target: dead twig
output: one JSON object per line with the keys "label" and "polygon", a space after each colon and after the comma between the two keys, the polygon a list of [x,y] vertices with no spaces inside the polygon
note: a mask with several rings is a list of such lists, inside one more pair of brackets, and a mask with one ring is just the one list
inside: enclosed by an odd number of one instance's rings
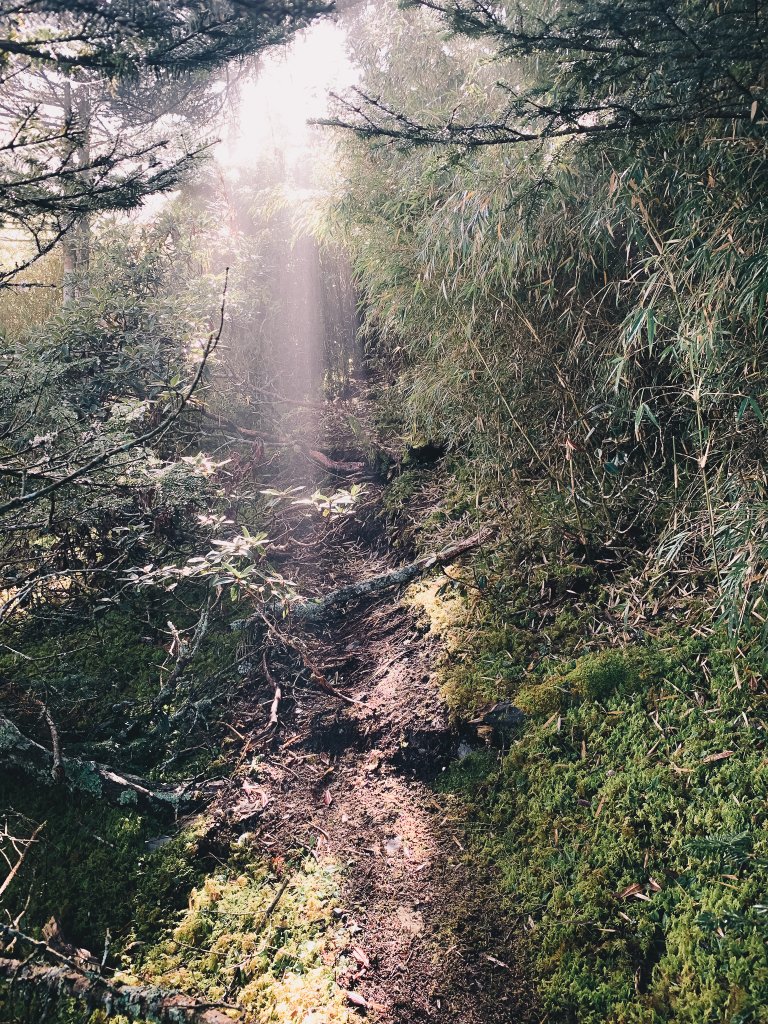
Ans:
{"label": "dead twig", "polygon": [[39,834],[45,827],[48,822],[42,822],[35,830],[30,838],[25,840],[12,839],[12,843],[16,849],[17,844],[22,845],[23,849],[17,859],[10,872],[0,886],[0,898],[4,894],[21,868],[30,850],[36,841]]}
{"label": "dead twig", "polygon": [[269,722],[271,726],[277,726],[279,719],[279,707],[282,696],[282,690],[280,684],[273,676],[269,668],[266,649],[262,657],[262,663],[265,676],[272,687],[274,692],[274,697],[271,704]]}
{"label": "dead twig", "polygon": [[285,879],[267,908],[259,922],[256,931],[257,934],[262,930],[273,913],[276,909],[282,897],[289,885],[292,877],[289,874]]}

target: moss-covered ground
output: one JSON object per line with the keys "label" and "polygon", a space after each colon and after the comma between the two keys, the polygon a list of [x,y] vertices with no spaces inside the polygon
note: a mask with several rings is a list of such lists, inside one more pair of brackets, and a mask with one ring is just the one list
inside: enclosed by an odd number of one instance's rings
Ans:
{"label": "moss-covered ground", "polygon": [[310,855],[300,862],[268,861],[252,854],[247,846],[235,849],[229,861],[191,891],[187,908],[164,938],[139,956],[138,968],[140,979],[198,996],[204,1001],[235,1004],[244,1023],[279,1024],[293,1020],[308,1024],[345,1024],[352,1019],[344,993],[334,982],[340,958],[348,943],[347,931],[333,913],[338,901],[339,868],[331,862],[320,862]]}
{"label": "moss-covered ground", "polygon": [[[112,948],[119,950],[134,928],[145,932],[157,918],[172,913],[179,897],[173,893],[192,877],[187,857],[176,857],[174,843],[151,853],[151,840],[175,827],[166,814],[138,813],[130,808],[118,808],[61,787],[46,787],[23,777],[0,777],[0,813],[13,834],[27,835],[36,824],[46,824],[14,884],[4,896],[4,907],[13,917],[24,909],[23,928],[34,933],[53,915],[68,938],[92,950],[102,950],[109,930]],[[97,741],[82,752],[118,767],[126,763],[162,778],[165,774],[149,754],[150,744],[141,744],[141,731],[130,728],[159,689],[163,664],[168,662],[162,627],[171,612],[180,622],[179,609],[127,603],[122,610],[55,619],[46,625],[20,623],[13,631],[5,630],[0,665],[3,696],[22,728],[45,744],[51,743],[36,700],[48,706],[61,734],[65,756],[78,755],[78,733]],[[214,746],[197,756],[198,765],[215,757]],[[203,675],[209,666],[198,664],[195,671]]]}
{"label": "moss-covered ground", "polygon": [[[439,669],[445,698],[463,729],[499,700],[510,700],[526,713],[523,723],[458,762],[441,777],[440,788],[461,798],[466,818],[468,856],[492,864],[506,912],[513,914],[528,952],[543,1011],[551,1024],[757,1024],[768,1021],[768,704],[760,637],[734,639],[691,607],[651,628],[626,630],[611,603],[617,579],[574,555],[534,557],[510,541],[410,590],[408,601],[427,618],[443,652]],[[336,980],[349,938],[335,913],[340,885],[339,866],[304,855],[293,863],[258,855],[248,842],[210,852],[202,820],[181,828],[170,822],[3,777],[0,781],[0,805],[15,824],[14,809],[23,807],[26,823],[48,822],[5,906],[14,915],[26,905],[24,927],[35,933],[54,914],[69,938],[98,952],[110,932],[110,955],[128,978],[141,979],[237,1007],[244,1021],[346,1024],[351,1014]],[[106,735],[152,700],[164,659],[161,622],[168,609],[129,608],[37,638],[22,637],[26,659],[3,654],[3,681],[10,699],[25,687],[54,705],[73,735],[84,721],[104,720]],[[388,510],[395,524],[430,476],[422,472],[393,493]],[[207,649],[199,674],[215,673],[232,654],[225,634]],[[63,1003],[45,1017],[59,1024],[83,1024],[76,1006]],[[442,512],[431,517],[420,543],[430,547],[447,520]],[[209,765],[218,752],[210,743],[200,756]],[[36,710],[19,704],[32,729]]]}
{"label": "moss-covered ground", "polygon": [[444,651],[439,669],[444,693],[458,722],[468,723],[498,700],[508,699],[526,713],[522,725],[461,760],[442,776],[441,788],[462,798],[466,809],[470,856],[493,864],[506,908],[516,916],[546,1017],[553,1024],[743,1024],[768,1021],[768,705],[760,638],[743,637],[737,646],[723,628],[701,619],[694,607],[647,630],[622,630],[620,616],[605,614],[610,590],[596,568],[565,555],[531,559],[509,540],[471,566],[449,568],[449,580],[423,582],[410,590],[410,605],[427,618]]}
{"label": "moss-covered ground", "polygon": [[[305,1021],[309,1024],[345,1024],[350,1015],[343,992],[333,981],[345,942],[343,927],[333,914],[338,898],[336,866],[317,862],[311,854],[298,863],[270,862],[245,844],[211,850],[204,816],[181,825],[166,813],[142,814],[131,808],[114,807],[61,787],[45,787],[21,777],[0,777],[0,816],[21,836],[45,821],[38,841],[3,900],[3,912],[20,917],[23,930],[38,937],[46,920],[55,917],[65,938],[99,955],[108,946],[108,963],[125,971],[120,977],[176,989],[208,1001],[239,1006],[242,1021]],[[116,766],[126,762],[161,780],[218,769],[227,735],[203,729],[198,746],[187,731],[179,739],[192,748],[168,767],[157,762],[156,743],[142,743],[143,719],[169,668],[167,619],[181,629],[195,623],[194,613],[182,603],[147,599],[120,608],[28,626],[24,621],[3,635],[5,646],[0,661],[3,694],[26,731],[49,743],[38,701],[50,707],[65,739],[65,754],[77,753],[78,734],[105,740],[83,751]],[[102,1012],[91,1015],[74,1001],[18,994],[0,985],[0,1020],[45,1021],[57,1024],[107,1024]],[[191,685],[203,686],[233,662],[236,640],[223,622],[215,627],[189,671]],[[213,708],[227,697],[208,685]],[[166,731],[163,739],[173,747],[173,733]],[[109,1018],[109,1024],[123,1024],[120,1018]]]}

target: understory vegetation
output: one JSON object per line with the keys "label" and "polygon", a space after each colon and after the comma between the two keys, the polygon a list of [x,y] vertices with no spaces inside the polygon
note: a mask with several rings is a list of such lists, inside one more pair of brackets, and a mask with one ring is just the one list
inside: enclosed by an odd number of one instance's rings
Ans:
{"label": "understory vegetation", "polygon": [[[339,22],[357,78],[296,146],[275,127],[245,168],[215,162],[210,153],[264,53],[332,10],[325,2],[64,0],[0,3],[0,878],[0,1020],[109,1024],[183,1020],[340,1024],[389,1011],[354,987],[388,968],[355,948],[342,897],[350,867],[285,834],[258,842],[268,768],[258,750],[285,757],[283,721],[304,691],[336,699],[339,745],[344,711],[361,703],[342,689],[366,651],[349,640],[321,666],[300,634],[301,614],[370,600],[384,588],[349,592],[348,565],[374,572],[431,552],[462,551],[459,563],[417,562],[404,602],[433,638],[434,670],[459,754],[428,794],[461,809],[462,855],[497,887],[503,919],[515,922],[540,1018],[554,1024],[768,1024],[768,478],[766,474],[768,239],[768,25],[763,0],[637,0],[487,4],[481,0],[340,3]],[[296,764],[316,760],[323,809],[335,767],[308,738]],[[241,132],[261,131],[257,110],[245,107]],[[415,946],[422,914],[404,908]],[[359,556],[336,573],[332,551]],[[138,991],[146,1014],[120,1000]],[[378,753],[357,776],[381,770]]]}
{"label": "understory vegetation", "polygon": [[[447,651],[440,671],[444,695],[467,731],[479,733],[480,747],[454,764],[440,780],[439,789],[460,796],[467,813],[466,833],[472,855],[492,864],[505,897],[505,906],[523,933],[548,1019],[583,1021],[763,1021],[768,978],[765,931],[767,735],[762,642],[759,632],[742,638],[737,659],[727,630],[686,620],[604,645],[592,632],[597,594],[594,578],[579,586],[578,566],[558,578],[541,574],[545,588],[524,586],[516,576],[518,551],[511,549],[460,573],[454,583],[422,585],[411,593],[412,606],[425,617]],[[482,711],[509,701],[525,712],[524,724],[507,725]]]}

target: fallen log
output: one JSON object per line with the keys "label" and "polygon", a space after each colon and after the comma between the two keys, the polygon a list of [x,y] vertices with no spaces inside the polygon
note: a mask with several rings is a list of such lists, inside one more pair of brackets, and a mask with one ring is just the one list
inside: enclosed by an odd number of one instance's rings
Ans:
{"label": "fallen log", "polygon": [[321,621],[332,611],[351,602],[371,597],[382,592],[409,584],[435,566],[441,566],[451,562],[461,555],[478,548],[489,539],[492,531],[486,530],[448,546],[441,551],[423,556],[406,565],[361,582],[342,587],[321,598],[307,600],[302,603],[292,605],[289,610],[290,618],[295,621],[311,624]]}
{"label": "fallen log", "polygon": [[[321,622],[334,610],[352,602],[372,597],[382,592],[409,584],[434,567],[448,564],[463,554],[476,549],[489,540],[493,533],[492,529],[486,529],[446,547],[440,551],[422,556],[409,564],[360,582],[342,587],[322,597],[294,603],[278,602],[266,607],[264,611],[277,617],[287,618],[294,622],[311,625]],[[264,621],[264,612],[257,612],[254,616],[232,623],[232,628],[240,630]]]}
{"label": "fallen log", "polygon": [[317,465],[329,472],[341,475],[347,475],[357,473],[365,470],[366,466],[365,462],[358,462],[338,461],[330,458],[323,453],[316,450],[307,449],[306,455]]}
{"label": "fallen log", "polygon": [[55,756],[40,744],[21,733],[14,723],[0,713],[0,761],[7,769],[19,771],[46,785],[64,784],[71,790],[81,792],[116,805],[150,807],[164,806],[176,809],[188,799],[183,788],[160,786],[136,775],[120,772],[98,762],[62,756],[59,750]]}
{"label": "fallen log", "polygon": [[[152,986],[117,984],[88,971],[80,971],[64,966],[53,966],[0,956],[0,978],[6,979],[10,988],[17,985],[58,998],[75,999],[91,1011],[104,1011],[109,1017],[120,1015],[135,1021],[150,1021],[154,1024],[233,1024],[233,1018],[215,1005],[199,1002],[181,993]],[[5,1000],[0,999],[0,1011]]]}

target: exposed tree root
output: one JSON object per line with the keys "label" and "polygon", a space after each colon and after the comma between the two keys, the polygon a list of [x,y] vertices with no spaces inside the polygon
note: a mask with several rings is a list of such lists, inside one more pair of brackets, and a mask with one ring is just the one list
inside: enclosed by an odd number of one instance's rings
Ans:
{"label": "exposed tree root", "polygon": [[344,475],[352,474],[363,471],[366,467],[365,462],[344,462],[335,460],[330,458],[323,453],[309,448],[307,452],[308,457],[316,464],[327,471],[337,474]]}
{"label": "exposed tree root", "polygon": [[201,1003],[183,994],[151,986],[117,985],[91,972],[63,966],[53,966],[0,956],[0,976],[12,986],[26,986],[37,992],[45,990],[53,996],[75,998],[91,1011],[102,1010],[111,1016],[121,1014],[131,1020],[156,1022],[154,1024],[233,1024],[233,1018],[211,1004]]}
{"label": "exposed tree root", "polygon": [[72,790],[78,791],[120,806],[165,806],[177,808],[187,800],[183,789],[158,786],[141,777],[114,770],[108,766],[92,761],[56,756],[35,741],[22,734],[12,721],[0,714],[0,761],[6,769],[19,771],[49,786],[60,782]]}

